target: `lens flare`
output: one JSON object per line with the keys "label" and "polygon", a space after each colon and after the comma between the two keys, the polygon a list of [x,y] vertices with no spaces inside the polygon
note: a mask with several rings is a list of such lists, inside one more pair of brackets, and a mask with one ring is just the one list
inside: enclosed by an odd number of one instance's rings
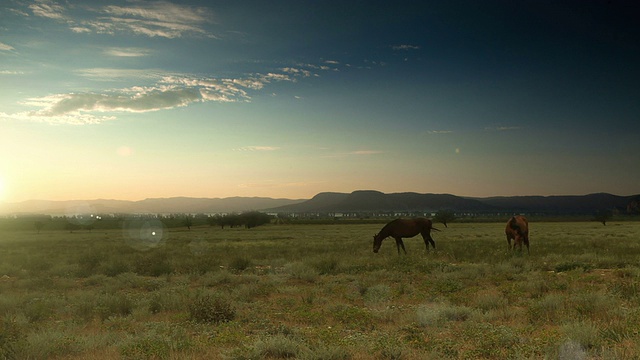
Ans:
{"label": "lens flare", "polygon": [[123,235],[126,243],[133,248],[140,251],[145,251],[162,246],[166,241],[167,237],[165,233],[165,226],[159,219],[132,218],[125,221],[123,227]]}

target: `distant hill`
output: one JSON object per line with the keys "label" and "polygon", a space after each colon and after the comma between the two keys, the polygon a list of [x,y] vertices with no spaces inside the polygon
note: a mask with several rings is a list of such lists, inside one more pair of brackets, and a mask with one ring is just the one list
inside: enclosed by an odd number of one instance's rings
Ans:
{"label": "distant hill", "polygon": [[295,213],[314,212],[387,212],[391,211],[406,212],[434,212],[445,209],[457,212],[490,213],[530,213],[568,215],[579,215],[592,214],[600,210],[617,210],[624,213],[629,203],[639,196],[619,196],[603,193],[578,196],[527,196],[476,198],[463,197],[447,194],[398,193],[386,194],[376,191],[356,191],[350,194],[340,193],[320,193],[310,200],[294,204],[287,205],[270,210],[276,212],[291,212]]}
{"label": "distant hill", "polygon": [[508,197],[494,197],[481,199],[481,201],[492,206],[512,212],[542,213],[557,214],[589,214],[599,210],[609,209],[611,210],[616,209],[625,213],[628,204],[638,196],[620,196],[604,193],[593,194],[578,196],[530,196]]}
{"label": "distant hill", "polygon": [[0,214],[36,214],[59,215],[70,215],[94,213],[113,214],[120,213],[127,214],[150,213],[158,214],[181,213],[222,213],[239,212],[265,209],[298,203],[305,200],[277,199],[258,197],[201,198],[175,197],[173,198],[155,198],[136,201],[108,200],[103,199],[82,201],[48,201],[36,200],[6,204],[0,204]]}
{"label": "distant hill", "polygon": [[127,214],[148,213],[160,214],[179,213],[220,213],[241,212],[254,210],[270,212],[298,213],[371,212],[434,212],[445,209],[457,212],[490,213],[528,213],[569,215],[592,214],[600,210],[617,210],[624,213],[628,205],[640,195],[620,196],[603,193],[575,196],[526,196],[475,198],[464,197],[448,194],[423,194],[411,192],[385,194],[379,191],[361,190],[350,193],[340,193],[330,192],[320,193],[310,199],[278,199],[259,197],[199,198],[180,197],[147,199],[138,201],[104,200],[106,199],[82,201],[30,201],[8,204],[0,204],[0,215],[23,214],[72,215],[94,213],[110,214],[119,213]]}
{"label": "distant hill", "polygon": [[488,211],[497,210],[494,206],[483,203],[476,199],[470,199],[447,194],[439,194],[399,193],[385,194],[381,192],[367,190],[369,191],[356,191],[349,194],[337,193],[320,193],[308,201],[284,206],[270,210],[285,212],[364,212],[387,211],[435,211],[443,209],[458,211]]}

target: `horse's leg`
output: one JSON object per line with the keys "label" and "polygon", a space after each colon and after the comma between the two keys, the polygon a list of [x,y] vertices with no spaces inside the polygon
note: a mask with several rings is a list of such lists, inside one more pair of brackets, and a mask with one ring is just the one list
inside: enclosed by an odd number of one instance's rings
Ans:
{"label": "horse's leg", "polygon": [[527,237],[526,239],[525,237],[524,242],[527,248],[527,253],[530,254],[529,247],[529,241]]}
{"label": "horse's leg", "polygon": [[509,235],[506,235],[508,245],[508,249],[510,252],[511,248],[511,239]]}
{"label": "horse's leg", "polygon": [[435,243],[431,236],[429,232],[422,232],[421,234],[425,243],[426,249],[428,252],[429,250],[429,245],[430,243],[435,251]]}
{"label": "horse's leg", "polygon": [[407,254],[403,241],[401,237],[397,237],[395,238],[398,252],[399,255],[400,253],[400,246],[406,255]]}

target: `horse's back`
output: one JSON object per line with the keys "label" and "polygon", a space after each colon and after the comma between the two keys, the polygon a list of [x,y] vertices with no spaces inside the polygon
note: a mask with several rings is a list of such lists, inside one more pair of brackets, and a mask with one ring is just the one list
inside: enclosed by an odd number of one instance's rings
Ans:
{"label": "horse's back", "polygon": [[411,237],[421,233],[426,230],[430,230],[431,226],[431,220],[424,218],[417,218],[415,219],[396,219],[388,223],[383,230],[386,229],[390,236]]}

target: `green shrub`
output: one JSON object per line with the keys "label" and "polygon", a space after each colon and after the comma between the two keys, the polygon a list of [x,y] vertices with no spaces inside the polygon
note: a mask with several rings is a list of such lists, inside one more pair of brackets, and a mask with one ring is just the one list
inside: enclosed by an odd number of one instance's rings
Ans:
{"label": "green shrub", "polygon": [[351,359],[351,355],[348,350],[343,347],[333,346],[328,346],[322,345],[298,357],[304,360],[347,360]]}
{"label": "green shrub", "polygon": [[205,323],[217,323],[226,322],[234,320],[236,313],[230,301],[217,295],[207,294],[198,294],[191,302],[189,305],[190,318],[195,321]]}
{"label": "green shrub", "polygon": [[30,333],[27,338],[28,345],[21,354],[20,358],[31,359],[47,359],[56,357],[61,358],[65,358],[77,353],[80,351],[80,345],[76,337],[57,329],[50,329],[43,331]]}
{"label": "green shrub", "polygon": [[566,337],[571,341],[575,342],[580,345],[584,349],[588,349],[593,348],[600,344],[600,339],[599,330],[596,325],[588,321],[582,321],[563,325],[561,328]]}
{"label": "green shrub", "polygon": [[22,308],[22,311],[26,318],[32,323],[39,322],[44,320],[50,316],[51,310],[50,306],[44,299],[40,299],[36,298],[24,304]]}
{"label": "green shrub", "polygon": [[134,337],[120,346],[119,350],[123,359],[165,359],[176,358],[176,354],[187,350],[193,346],[193,342],[186,331],[181,327],[163,323],[151,323],[146,325],[141,337]]}
{"label": "green shrub", "polygon": [[288,337],[283,335],[276,335],[262,340],[257,341],[253,346],[251,350],[248,358],[253,359],[277,359],[296,358],[305,351],[305,346]]}
{"label": "green shrub", "polygon": [[569,261],[571,262],[563,262],[556,265],[554,269],[557,272],[565,272],[580,269],[586,272],[592,270],[593,266],[593,265],[587,263],[574,261]]}
{"label": "green shrub", "polygon": [[285,265],[285,270],[292,278],[308,282],[315,282],[318,277],[318,271],[314,268],[300,261],[291,263]]}
{"label": "green shrub", "polygon": [[130,315],[133,309],[134,305],[133,301],[129,297],[124,294],[103,294],[98,297],[95,309],[95,312],[99,317],[103,321],[112,316],[125,316]]}
{"label": "green shrub", "polygon": [[128,263],[121,259],[111,259],[106,262],[101,264],[102,273],[108,276],[113,277],[120,274],[129,272],[131,270]]}
{"label": "green shrub", "polygon": [[247,269],[252,266],[252,264],[251,260],[245,257],[234,257],[230,262],[228,266],[231,271],[236,272],[241,272]]}
{"label": "green shrub", "polygon": [[416,321],[419,326],[439,326],[450,321],[465,321],[471,316],[472,312],[470,308],[463,306],[459,306],[441,303],[424,305],[419,307],[416,312]]}
{"label": "green shrub", "polygon": [[173,268],[168,258],[167,252],[158,251],[152,251],[147,253],[139,254],[135,262],[135,272],[140,275],[151,276],[156,277],[169,274],[173,272]]}
{"label": "green shrub", "polygon": [[565,297],[559,294],[549,294],[540,299],[532,301],[528,310],[531,321],[535,323],[545,322],[556,323],[561,321],[561,316],[564,312],[565,308]]}
{"label": "green shrub", "polygon": [[314,263],[313,266],[318,272],[321,275],[327,275],[336,273],[337,268],[339,263],[337,259],[333,258],[325,258]]}
{"label": "green shrub", "polygon": [[348,324],[353,327],[364,330],[371,330],[374,326],[374,318],[369,310],[358,307],[341,304],[339,304],[332,307],[330,311],[331,315],[338,321],[344,324]]}
{"label": "green shrub", "polygon": [[390,287],[386,285],[380,284],[382,285],[377,285],[367,288],[363,296],[365,303],[371,304],[375,304],[385,302],[390,300],[392,296],[392,292]]}
{"label": "green shrub", "polygon": [[23,349],[26,344],[26,337],[22,330],[18,325],[15,320],[6,318],[0,318],[0,359],[19,359],[18,355]]}

